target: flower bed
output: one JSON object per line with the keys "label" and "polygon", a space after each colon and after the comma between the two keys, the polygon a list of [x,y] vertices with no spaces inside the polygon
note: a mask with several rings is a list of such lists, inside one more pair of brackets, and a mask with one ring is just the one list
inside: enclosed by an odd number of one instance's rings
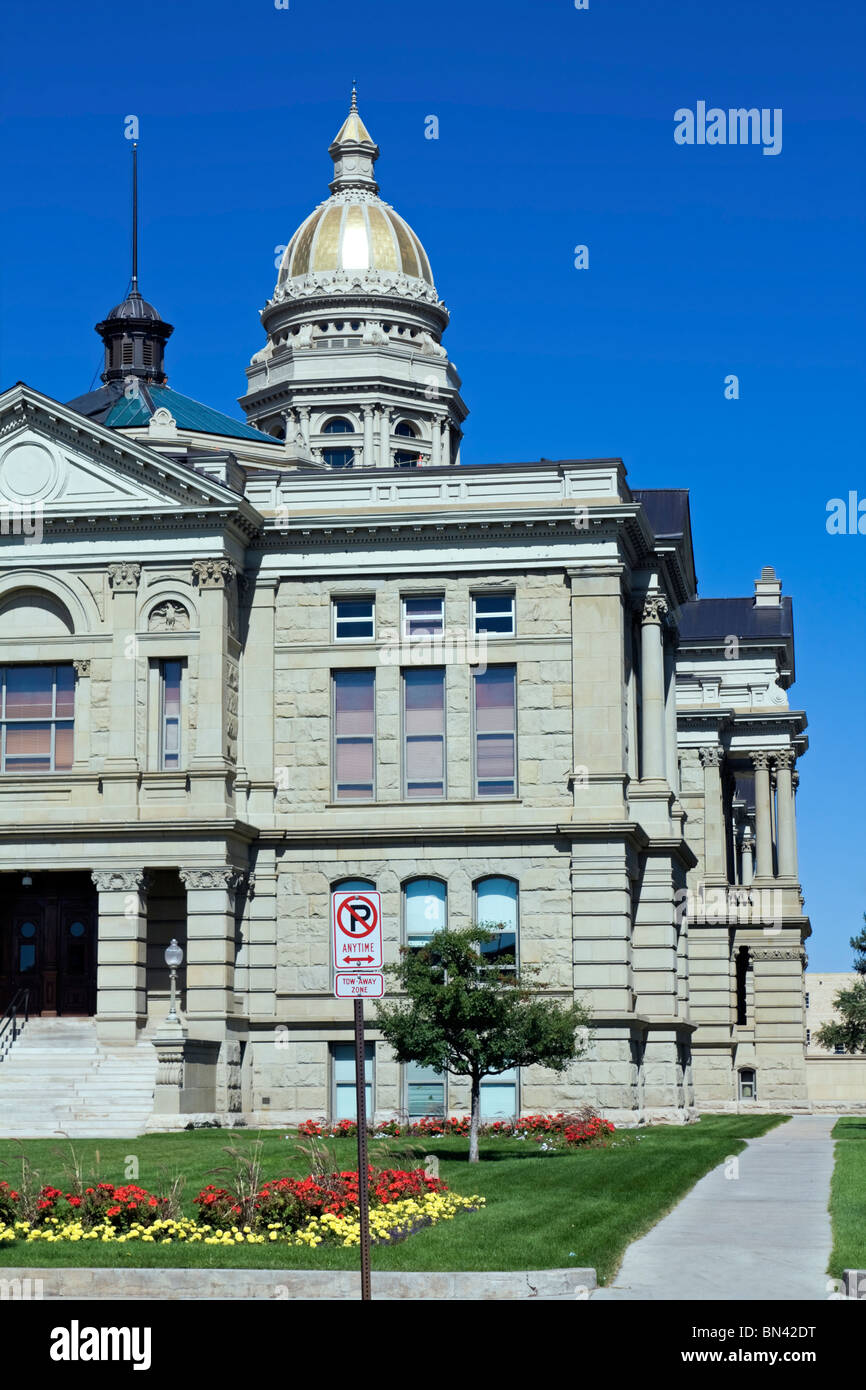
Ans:
{"label": "flower bed", "polygon": [[[140,1188],[101,1183],[78,1194],[44,1187],[29,1220],[20,1218],[20,1195],[4,1183],[0,1188],[0,1242],[79,1241],[207,1244],[211,1245],[262,1244],[275,1241],[315,1247],[324,1243],[348,1247],[359,1243],[358,1172],[349,1170],[300,1179],[284,1178],[265,1183],[245,1209],[227,1189],[208,1186],[194,1200],[199,1215],[189,1218],[171,1214],[169,1198],[157,1197]],[[484,1199],[477,1196],[465,1197],[449,1192],[445,1184],[420,1170],[370,1170],[370,1229],[373,1244],[401,1241],[421,1228],[482,1207]]]}
{"label": "flower bed", "polygon": [[[588,1106],[573,1113],[532,1114],[515,1120],[498,1120],[480,1125],[479,1134],[486,1137],[530,1138],[538,1142],[563,1143],[569,1146],[602,1145],[616,1132],[613,1123],[601,1118]],[[375,1137],[423,1136],[427,1137],[468,1136],[470,1132],[470,1116],[452,1116],[447,1118],[429,1117],[404,1123],[394,1120],[381,1122],[369,1131]],[[321,1121],[307,1119],[297,1131],[304,1136],[333,1138],[354,1137],[357,1133],[357,1123],[350,1120],[342,1120],[335,1126]]]}

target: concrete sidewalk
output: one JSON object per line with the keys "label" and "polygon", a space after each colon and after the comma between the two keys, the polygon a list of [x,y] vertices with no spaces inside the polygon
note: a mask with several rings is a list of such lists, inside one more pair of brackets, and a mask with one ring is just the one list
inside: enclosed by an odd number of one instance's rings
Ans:
{"label": "concrete sidewalk", "polygon": [[591,1292],[592,1300],[758,1300],[787,1299],[820,1300],[828,1298],[826,1270],[832,1243],[828,1205],[835,1147],[829,1136],[838,1116],[819,1115],[797,1116],[754,1141],[737,1157],[738,1177],[725,1177],[725,1163],[704,1177],[684,1199],[646,1235],[627,1248],[621,1268],[610,1286]]}

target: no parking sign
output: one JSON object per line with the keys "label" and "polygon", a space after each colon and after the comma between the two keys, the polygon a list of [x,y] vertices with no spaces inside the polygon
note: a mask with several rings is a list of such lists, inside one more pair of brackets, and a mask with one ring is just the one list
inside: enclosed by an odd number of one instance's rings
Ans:
{"label": "no parking sign", "polygon": [[383,965],[383,956],[380,894],[373,890],[342,890],[334,893],[332,899],[332,927],[335,970],[339,972],[350,971],[379,971]]}

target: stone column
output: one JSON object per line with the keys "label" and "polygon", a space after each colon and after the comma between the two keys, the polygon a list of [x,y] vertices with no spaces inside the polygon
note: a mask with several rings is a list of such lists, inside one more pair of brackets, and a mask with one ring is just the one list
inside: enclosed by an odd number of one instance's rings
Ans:
{"label": "stone column", "polygon": [[449,466],[451,461],[450,423],[447,419],[442,422],[441,431],[441,463],[445,466]]}
{"label": "stone column", "polygon": [[[274,742],[275,634],[275,612],[277,579],[271,578],[257,581],[252,598],[246,641],[242,656],[241,672],[243,697],[243,753],[250,784],[249,814],[256,825],[273,820],[276,779]],[[285,776],[281,773],[279,785],[286,791]]]}
{"label": "stone column", "polygon": [[390,450],[390,436],[391,414],[390,410],[382,407],[379,411],[379,466],[384,469],[391,466]]}
{"label": "stone column", "polygon": [[675,628],[662,629],[664,648],[665,718],[666,774],[670,788],[676,793],[679,789],[675,666],[677,638]]}
{"label": "stone column", "polygon": [[246,877],[242,872],[229,865],[209,868],[180,868],[180,877],[187,890],[187,992],[185,1012],[191,1032],[200,1037],[219,1039],[224,1036],[226,1020],[232,1015],[234,1007],[234,970],[236,950],[236,893]]}
{"label": "stone column", "polygon": [[310,446],[310,411],[308,407],[298,407],[298,417],[303,438],[306,445]]}
{"label": "stone column", "polygon": [[80,658],[73,661],[76,678],[74,704],[74,754],[73,771],[86,772],[90,770],[91,750],[91,662],[89,658]]}
{"label": "stone column", "polygon": [[796,879],[798,873],[794,827],[794,797],[792,779],[794,755],[792,750],[783,750],[775,756],[778,806],[777,811],[778,877]]}
{"label": "stone column", "polygon": [[110,1045],[135,1043],[138,1027],[146,1024],[146,959],[148,875],[141,869],[95,870],[91,875],[98,892],[97,1034],[99,1041]]}
{"label": "stone column", "polygon": [[436,467],[441,466],[441,428],[439,420],[436,416],[431,416],[431,466]]}
{"label": "stone column", "polygon": [[726,867],[724,821],[722,801],[721,768],[723,750],[717,745],[699,748],[699,753],[704,775],[704,870],[708,879],[724,879]]}
{"label": "stone column", "polygon": [[236,641],[231,648],[229,627],[232,606],[236,601],[236,570],[234,564],[224,557],[193,562],[193,577],[198,586],[200,611],[200,640],[198,658],[197,718],[194,754],[190,767],[193,778],[193,800],[226,800],[229,795],[227,779],[236,758],[238,685],[239,677]]}
{"label": "stone column", "polygon": [[642,778],[663,780],[665,776],[665,703],[662,619],[667,610],[667,602],[662,596],[650,596],[645,601],[641,616],[641,685],[642,707]]}
{"label": "stone column", "polygon": [[139,766],[136,751],[137,594],[142,567],[139,563],[123,562],[108,565],[108,574],[112,600],[112,621],[111,692],[112,713],[108,737],[108,749],[104,764],[103,793],[107,805],[127,805],[136,801]]}
{"label": "stone column", "polygon": [[754,877],[754,843],[750,824],[747,819],[744,827],[741,845],[741,881],[744,886],[750,886]]}
{"label": "stone column", "polygon": [[756,878],[773,878],[773,851],[771,831],[769,768],[769,754],[763,750],[750,754],[754,769],[755,786],[757,855]]}
{"label": "stone column", "polygon": [[369,468],[375,467],[376,461],[374,447],[374,409],[370,406],[364,406],[362,410],[363,428],[363,466]]}
{"label": "stone column", "polygon": [[799,866],[797,827],[797,796],[800,778],[799,773],[795,770],[792,775],[793,813],[794,811],[793,828],[794,847],[795,857],[795,863]]}

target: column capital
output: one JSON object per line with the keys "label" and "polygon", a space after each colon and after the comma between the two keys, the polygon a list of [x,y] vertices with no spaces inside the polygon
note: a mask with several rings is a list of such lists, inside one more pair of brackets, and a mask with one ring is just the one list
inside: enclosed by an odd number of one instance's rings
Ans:
{"label": "column capital", "polygon": [[769,771],[771,754],[768,751],[759,750],[755,751],[751,751],[748,756],[752,762],[755,771]]}
{"label": "column capital", "polygon": [[212,890],[219,889],[233,893],[246,882],[248,876],[246,872],[229,866],[218,866],[211,868],[179,868],[179,876],[187,890]]}
{"label": "column capital", "polygon": [[698,751],[701,763],[703,768],[712,767],[720,767],[724,757],[724,750],[718,745],[700,747]]}
{"label": "column capital", "polygon": [[120,562],[108,564],[108,576],[111,589],[116,592],[133,592],[138,589],[141,573],[141,564],[133,562]]}
{"label": "column capital", "polygon": [[793,750],[788,749],[786,750],[781,750],[774,754],[774,759],[777,770],[793,770],[795,759],[795,755]]}
{"label": "column capital", "polygon": [[91,662],[89,658],[73,659],[73,665],[77,678],[82,678],[89,677],[91,673]]}
{"label": "column capital", "polygon": [[147,871],[138,869],[109,870],[94,870],[91,874],[92,880],[99,892],[106,892],[145,893],[151,882],[151,876]]}
{"label": "column capital", "polygon": [[653,595],[645,598],[640,611],[641,620],[642,624],[661,625],[663,619],[668,612],[669,608],[666,598],[660,595]]}
{"label": "column capital", "polygon": [[193,580],[198,582],[199,589],[225,589],[238,573],[235,566],[230,560],[223,558],[215,559],[197,560],[192,563]]}

